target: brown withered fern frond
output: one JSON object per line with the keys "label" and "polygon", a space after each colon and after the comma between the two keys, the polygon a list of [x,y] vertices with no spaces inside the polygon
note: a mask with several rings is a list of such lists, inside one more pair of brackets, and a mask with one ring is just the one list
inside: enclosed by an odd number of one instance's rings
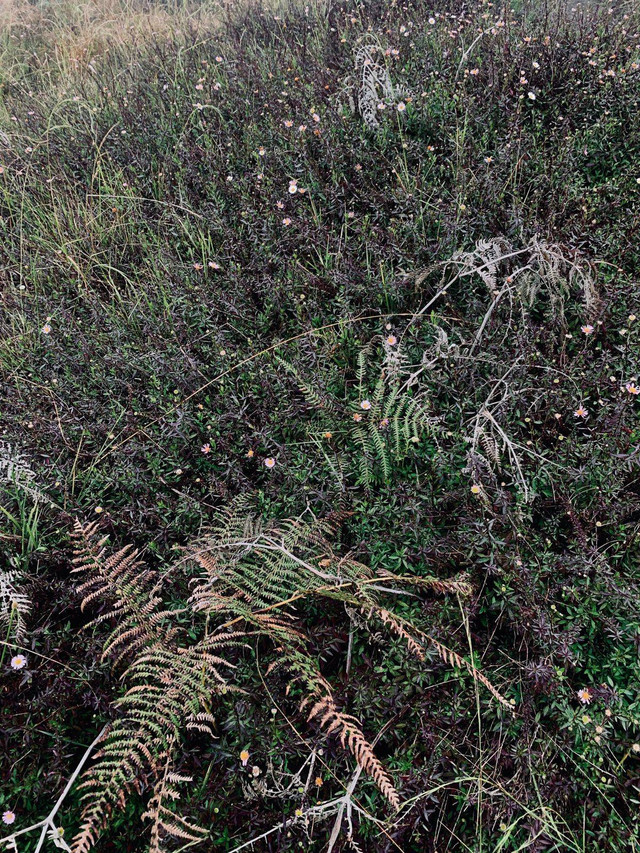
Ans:
{"label": "brown withered fern frond", "polygon": [[296,648],[278,647],[278,657],[268,668],[269,673],[278,668],[285,668],[292,676],[287,688],[288,693],[297,682],[302,685],[303,697],[299,705],[301,711],[312,705],[306,721],[318,718],[319,726],[326,728],[327,734],[336,734],[343,748],[349,750],[356,760],[359,767],[370,776],[387,801],[397,811],[400,806],[400,796],[384,766],[375,754],[372,744],[367,740],[358,721],[355,717],[340,710],[335,703],[331,686],[318,669],[307,650]]}
{"label": "brown withered fern frond", "polygon": [[422,631],[397,615],[379,607],[370,607],[366,615],[371,616],[375,614],[392,633],[404,641],[409,651],[420,660],[425,660],[424,647],[432,645],[443,661],[453,667],[465,670],[472,677],[474,681],[483,685],[502,706],[513,712],[513,704],[497,690],[486,676],[464,657],[440,642],[430,635]]}
{"label": "brown withered fern frond", "polygon": [[[128,687],[126,693],[114,703],[120,714],[105,734],[94,764],[85,774],[81,783],[83,808],[81,827],[73,843],[74,853],[85,853],[93,846],[116,806],[124,807],[130,794],[152,787],[155,792],[149,811],[159,815],[157,822],[165,834],[182,825],[177,817],[172,823],[162,820],[158,798],[166,773],[166,762],[171,761],[182,733],[186,728],[203,725],[211,696],[231,690],[220,670],[230,664],[221,654],[240,643],[247,634],[240,631],[207,633],[200,641],[189,646],[186,631],[175,626],[176,615],[184,611],[162,609],[162,581],[138,559],[138,552],[127,547],[108,557],[104,537],[96,541],[98,525],[77,522],[73,533],[76,554],[74,570],[88,576],[80,588],[84,596],[83,607],[99,599],[111,602],[111,608],[92,623],[113,619],[118,623],[106,642],[104,656],[117,651],[116,663],[133,656],[123,675]],[[192,831],[183,826],[176,836]]]}
{"label": "brown withered fern frond", "polygon": [[442,595],[451,593],[455,593],[463,597],[468,597],[474,590],[467,574],[462,572],[456,576],[450,578],[424,577],[418,576],[409,580],[408,578],[401,578],[405,583],[409,583],[415,587],[428,589]]}
{"label": "brown withered fern frond", "polygon": [[371,745],[364,735],[356,718],[339,710],[330,692],[316,701],[309,712],[307,720],[317,718],[321,727],[325,727],[328,734],[336,733],[343,748],[348,748],[355,758],[358,764],[373,780],[380,791],[396,812],[400,807],[400,797],[389,775],[380,761],[376,756]]}
{"label": "brown withered fern frond", "polygon": [[195,844],[206,839],[209,834],[207,830],[195,825],[178,814],[167,803],[172,804],[181,798],[175,787],[180,783],[189,783],[193,781],[192,777],[180,775],[172,771],[172,756],[168,753],[161,756],[163,763],[162,771],[158,776],[154,789],[153,795],[149,800],[147,809],[141,818],[151,820],[151,837],[149,849],[149,853],[165,853],[167,839],[177,839]]}
{"label": "brown withered fern frond", "polygon": [[[225,625],[248,624],[271,639],[277,646],[277,661],[268,669],[285,668],[291,676],[291,684],[298,682],[304,686],[301,708],[313,701],[318,710],[310,716],[317,717],[321,707],[333,710],[323,721],[333,720],[331,731],[341,731],[341,743],[351,749],[359,764],[367,742],[352,716],[339,714],[329,684],[321,675],[313,658],[311,640],[292,606],[309,597],[331,598],[378,617],[392,634],[402,639],[418,660],[425,661],[424,646],[431,644],[440,652],[442,646],[381,603],[386,593],[397,594],[410,587],[428,589],[441,594],[455,593],[464,597],[472,593],[468,577],[462,574],[450,579],[413,576],[399,576],[383,570],[376,576],[369,567],[350,557],[336,554],[329,538],[335,535],[335,519],[298,518],[283,521],[258,519],[247,515],[249,504],[246,499],[239,499],[221,513],[212,530],[191,550],[191,557],[205,573],[194,589],[190,602],[193,609],[220,618],[225,612],[232,617]],[[393,806],[398,800],[391,793],[390,782],[374,761],[371,746],[362,767],[376,782],[383,781],[382,792]],[[488,680],[463,658],[451,652],[450,661],[470,673],[475,680],[489,686]],[[491,693],[505,705],[512,706],[490,685]]]}
{"label": "brown withered fern frond", "polygon": [[97,601],[110,600],[111,608],[88,624],[92,626],[105,621],[116,621],[116,626],[104,646],[102,660],[117,652],[114,666],[127,656],[156,641],[171,642],[173,631],[166,626],[166,618],[171,615],[169,611],[159,611],[161,583],[155,574],[138,559],[139,551],[128,545],[108,557],[105,545],[109,537],[105,536],[96,541],[99,526],[97,522],[82,525],[77,519],[72,536],[75,544],[74,573],[80,573],[87,579],[76,589],[82,597],[81,610]]}
{"label": "brown withered fern frond", "polygon": [[[219,513],[212,527],[171,570],[184,569],[194,588],[185,606],[169,610],[163,603],[164,579],[146,567],[137,550],[127,547],[109,555],[97,524],[75,524],[75,571],[83,574],[83,608],[99,600],[111,604],[92,624],[116,622],[104,645],[103,655],[122,665],[126,691],[113,705],[119,714],[103,738],[96,761],[82,781],[84,811],[80,830],[74,841],[73,853],[88,853],[117,806],[123,807],[134,792],[152,791],[145,816],[152,820],[152,851],[159,851],[171,836],[192,845],[203,833],[173,808],[178,778],[172,771],[181,737],[188,728],[210,733],[213,722],[211,699],[241,688],[228,680],[234,656],[249,636],[269,640],[276,656],[267,673],[281,667],[287,674],[287,693],[296,687],[300,694],[299,707],[350,751],[393,808],[399,808],[400,796],[356,718],[338,707],[330,684],[317,667],[315,646],[298,608],[303,599],[332,599],[380,620],[391,635],[400,639],[419,662],[426,662],[425,648],[432,644],[444,661],[465,670],[505,706],[512,707],[473,665],[394,612],[389,602],[410,588],[465,597],[472,589],[464,573],[449,579],[398,575],[382,570],[377,573],[350,555],[340,555],[331,543],[345,514],[319,519],[307,512],[297,519],[264,519],[252,513],[249,498],[238,498]],[[194,579],[194,564],[201,572]]]}
{"label": "brown withered fern frond", "polygon": [[451,666],[463,669],[472,677],[474,681],[483,685],[500,704],[511,712],[514,710],[514,703],[506,699],[492,684],[486,676],[465,658],[453,650],[438,641],[434,638],[429,636],[428,641],[436,650],[443,661]]}
{"label": "brown withered fern frond", "polygon": [[371,616],[375,614],[392,633],[404,641],[410,652],[421,661],[425,661],[425,654],[422,646],[405,627],[400,619],[384,608],[380,607],[370,609],[367,615]]}

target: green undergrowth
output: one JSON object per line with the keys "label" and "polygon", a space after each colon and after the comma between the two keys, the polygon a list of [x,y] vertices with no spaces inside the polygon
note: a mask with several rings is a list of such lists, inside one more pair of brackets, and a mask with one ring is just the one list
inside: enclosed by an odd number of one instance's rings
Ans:
{"label": "green undergrowth", "polygon": [[[217,7],[140,3],[98,14],[101,6],[18,4],[0,34],[0,409],[1,575],[2,634],[0,812],[14,812],[16,831],[45,816],[86,748],[107,721],[117,720],[125,684],[101,652],[114,619],[87,629],[90,616],[108,612],[105,600],[82,610],[71,569],[73,520],[98,521],[111,553],[131,542],[164,581],[163,600],[188,642],[198,643],[216,620],[183,614],[199,572],[180,557],[237,498],[264,520],[331,519],[334,554],[375,574],[385,609],[467,661],[467,669],[425,641],[421,661],[397,633],[347,601],[307,596],[290,611],[339,709],[354,716],[399,794],[400,810],[392,810],[370,774],[359,776],[349,818],[319,807],[344,794],[357,768],[352,752],[299,705],[306,688],[272,667],[282,650],[261,634],[230,653],[235,691],[211,697],[212,732],[181,731],[174,772],[194,780],[180,783],[179,813],[209,833],[199,849],[229,851],[265,834],[253,849],[389,851],[631,851],[639,849],[640,761],[639,438],[640,16],[632,4],[389,2]],[[122,811],[115,808],[96,850],[148,850],[151,836],[138,819],[148,806],[154,776],[147,767]],[[58,817],[69,840],[81,826],[81,791],[74,787]],[[513,714],[471,673],[477,670],[513,706]],[[418,582],[400,589],[393,577]]]}

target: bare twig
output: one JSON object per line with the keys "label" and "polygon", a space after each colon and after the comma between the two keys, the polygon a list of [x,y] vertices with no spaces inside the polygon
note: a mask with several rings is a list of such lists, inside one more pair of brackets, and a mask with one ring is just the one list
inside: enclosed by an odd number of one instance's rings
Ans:
{"label": "bare twig", "polygon": [[55,825],[54,819],[62,804],[97,743],[101,740],[109,726],[105,726],[94,740],[87,748],[55,804],[47,816],[39,822],[11,834],[0,840],[0,844],[5,844],[12,850],[17,851],[16,837],[38,829],[42,830],[34,853],[40,853],[48,830],[56,834],[58,843],[63,849],[70,850],[67,844],[63,841],[62,837],[57,835],[58,829]]}

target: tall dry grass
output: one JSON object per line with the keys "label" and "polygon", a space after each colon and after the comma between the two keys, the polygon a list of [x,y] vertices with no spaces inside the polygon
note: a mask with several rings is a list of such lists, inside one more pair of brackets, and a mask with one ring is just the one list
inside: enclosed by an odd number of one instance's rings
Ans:
{"label": "tall dry grass", "polygon": [[25,47],[37,44],[37,60],[42,66],[53,63],[61,69],[79,70],[94,58],[111,49],[147,43],[150,37],[169,38],[180,30],[211,31],[219,27],[228,4],[221,0],[205,0],[201,2],[182,2],[174,0],[161,4],[144,0],[64,0],[60,2],[29,2],[25,0],[3,0],[0,4],[0,52],[5,55],[12,52],[20,54],[21,42]]}

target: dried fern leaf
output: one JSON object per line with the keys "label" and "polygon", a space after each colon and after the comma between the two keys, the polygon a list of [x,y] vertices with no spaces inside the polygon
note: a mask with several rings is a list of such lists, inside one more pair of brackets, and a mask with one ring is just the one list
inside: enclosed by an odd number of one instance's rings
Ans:
{"label": "dried fern leaf", "polygon": [[26,621],[31,611],[31,602],[28,595],[22,591],[20,585],[23,578],[22,573],[16,570],[0,570],[0,628],[6,640],[12,637],[19,642],[23,639],[26,631]]}

